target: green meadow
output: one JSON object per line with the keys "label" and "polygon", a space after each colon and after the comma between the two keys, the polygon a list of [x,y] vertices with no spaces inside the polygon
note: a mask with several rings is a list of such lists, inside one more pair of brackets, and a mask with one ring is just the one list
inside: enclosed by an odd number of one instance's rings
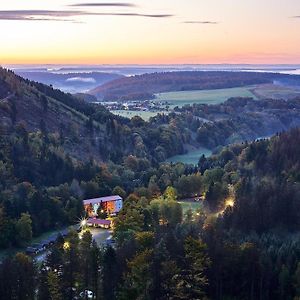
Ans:
{"label": "green meadow", "polygon": [[[246,86],[248,87],[229,88],[225,89],[205,90],[182,91],[161,93],[155,94],[156,98],[155,101],[166,101],[170,103],[169,108],[172,109],[177,106],[181,107],[188,104],[218,104],[224,102],[228,99],[232,97],[252,97],[255,99],[257,99],[255,95],[251,91],[255,86]],[[145,111],[116,110],[112,110],[111,112],[117,115],[129,118],[131,118],[135,116],[139,116],[147,122],[151,117],[155,116],[159,112]],[[161,111],[161,113],[169,113],[166,111]],[[164,109],[166,105],[162,105],[162,109]]]}
{"label": "green meadow", "polygon": [[206,90],[184,91],[173,92],[161,93],[156,94],[156,101],[166,101],[171,103],[170,108],[174,108],[176,106],[182,107],[182,106],[195,103],[198,104],[218,104],[224,102],[229,98],[234,97],[252,97],[256,99],[255,95],[250,91],[255,87],[251,86],[246,87],[230,88],[224,89]]}
{"label": "green meadow", "polygon": [[179,201],[180,205],[181,204],[183,212],[184,213],[190,209],[193,211],[197,211],[199,209],[203,208],[203,206],[202,202],[195,202],[183,201]]}
{"label": "green meadow", "polygon": [[175,163],[180,162],[187,164],[192,164],[196,165],[198,163],[199,159],[203,154],[207,157],[211,155],[212,154],[211,150],[202,147],[198,149],[190,151],[188,153],[180,155],[173,156],[167,159],[166,162],[171,162]]}

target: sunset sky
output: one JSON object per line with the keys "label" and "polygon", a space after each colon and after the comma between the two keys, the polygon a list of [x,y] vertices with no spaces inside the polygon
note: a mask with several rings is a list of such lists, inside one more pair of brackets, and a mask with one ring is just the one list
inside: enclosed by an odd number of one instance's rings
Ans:
{"label": "sunset sky", "polygon": [[28,63],[97,64],[155,64],[212,63],[300,63],[300,0],[150,0],[121,1],[69,0],[1,0],[0,5],[0,46],[0,64]]}

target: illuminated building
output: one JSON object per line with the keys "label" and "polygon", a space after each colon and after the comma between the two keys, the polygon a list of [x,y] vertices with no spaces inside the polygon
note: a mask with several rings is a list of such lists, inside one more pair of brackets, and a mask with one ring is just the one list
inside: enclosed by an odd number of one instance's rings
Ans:
{"label": "illuminated building", "polygon": [[114,215],[118,213],[121,209],[123,205],[123,199],[119,195],[116,195],[112,196],[102,197],[84,200],[83,201],[84,208],[89,218],[98,217],[99,210],[101,213],[105,213],[108,215]]}

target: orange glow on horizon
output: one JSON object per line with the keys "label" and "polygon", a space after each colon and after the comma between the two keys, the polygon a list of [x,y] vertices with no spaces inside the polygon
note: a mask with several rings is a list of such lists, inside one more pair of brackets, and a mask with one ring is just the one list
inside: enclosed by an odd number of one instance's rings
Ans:
{"label": "orange glow on horizon", "polygon": [[[135,6],[113,8],[109,7],[79,8],[67,6],[77,2],[73,0],[45,0],[41,2],[34,0],[28,0],[22,6],[18,0],[12,0],[0,4],[0,11],[7,12],[0,15],[1,27],[6,29],[0,31],[1,46],[0,51],[0,64],[140,64],[222,64],[226,63],[279,64],[300,64],[300,18],[292,18],[300,13],[300,0],[272,0],[272,7],[267,0],[233,0],[229,3],[225,0],[214,0],[206,1],[192,0],[188,2],[181,0],[154,0],[150,2],[145,0],[131,0]],[[41,16],[33,15],[37,9],[47,14],[40,21]],[[18,20],[6,20],[1,16],[6,14]],[[54,11],[63,13],[63,17],[51,15]],[[26,21],[21,19],[28,17],[36,20]],[[28,15],[22,15],[23,9]]]}

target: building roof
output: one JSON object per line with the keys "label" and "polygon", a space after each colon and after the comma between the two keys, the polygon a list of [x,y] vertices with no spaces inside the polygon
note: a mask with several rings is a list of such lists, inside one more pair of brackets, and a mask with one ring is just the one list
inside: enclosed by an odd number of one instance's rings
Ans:
{"label": "building roof", "polygon": [[95,225],[93,224],[100,225],[106,225],[110,226],[111,225],[111,221],[109,220],[97,219],[93,218],[89,218],[87,221],[88,224],[92,224]]}
{"label": "building roof", "polygon": [[120,200],[124,200],[118,195],[112,195],[114,196],[109,196],[96,198],[83,200],[83,203],[84,205],[95,204],[103,202],[115,201]]}

